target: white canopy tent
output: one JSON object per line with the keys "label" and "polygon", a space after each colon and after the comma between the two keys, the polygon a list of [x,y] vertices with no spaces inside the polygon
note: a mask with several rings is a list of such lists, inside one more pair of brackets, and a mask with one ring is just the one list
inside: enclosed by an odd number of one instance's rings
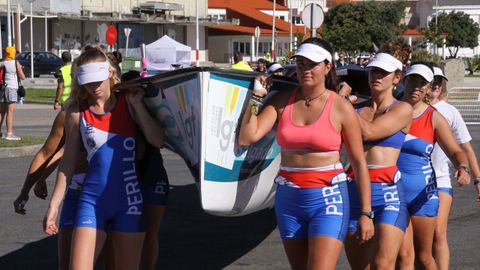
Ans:
{"label": "white canopy tent", "polygon": [[171,70],[175,68],[171,65],[190,66],[191,62],[191,47],[185,45],[179,42],[178,42],[166,35],[165,35],[153,43],[146,45],[146,50],[147,68],[149,71],[164,70]]}

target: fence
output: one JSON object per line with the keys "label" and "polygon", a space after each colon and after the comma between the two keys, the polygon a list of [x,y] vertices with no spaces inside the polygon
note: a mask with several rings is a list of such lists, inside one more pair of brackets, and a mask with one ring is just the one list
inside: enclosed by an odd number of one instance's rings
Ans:
{"label": "fence", "polygon": [[480,87],[455,87],[450,89],[447,96],[449,103],[457,108],[462,116],[465,122],[470,125],[476,125],[480,124]]}

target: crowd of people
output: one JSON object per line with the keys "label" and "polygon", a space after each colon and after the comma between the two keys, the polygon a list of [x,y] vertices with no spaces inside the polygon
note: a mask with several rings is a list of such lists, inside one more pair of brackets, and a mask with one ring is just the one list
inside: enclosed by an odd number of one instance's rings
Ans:
{"label": "crowd of people", "polygon": [[[277,125],[277,141],[281,148],[281,165],[276,181],[275,213],[279,231],[291,269],[334,269],[343,246],[352,269],[449,269],[449,252],[447,238],[447,224],[453,196],[451,181],[455,179],[460,186],[469,185],[472,176],[480,200],[480,171],[468,130],[457,110],[445,101],[447,78],[439,67],[429,62],[414,62],[405,68],[411,52],[410,46],[388,43],[369,61],[368,81],[371,92],[371,100],[357,104],[350,92],[356,86],[339,83],[335,70],[334,50],[328,42],[320,38],[310,38],[303,41],[294,55],[298,85],[293,91],[271,91],[271,75],[284,76],[284,66],[259,59],[255,70],[257,74],[247,107],[240,121],[238,144],[247,146],[260,140]],[[169,185],[160,150],[164,143],[164,129],[148,112],[143,100],[145,93],[141,87],[122,92],[113,91],[115,85],[138,75],[130,72],[121,77],[121,55],[105,52],[97,46],[87,46],[75,61],[67,51],[62,54],[63,61],[53,108],[59,111],[46,142],[33,159],[21,191],[14,203],[16,213],[25,214],[31,188],[36,196],[45,199],[48,195],[45,179],[58,167],[55,184],[43,222],[43,229],[49,235],[58,235],[59,269],[92,269],[100,255],[104,257],[107,269],[154,269],[158,256],[158,232],[167,201]],[[253,71],[243,60],[241,53],[235,53],[233,69]],[[398,85],[404,85],[401,99],[394,96]],[[343,148],[348,162],[340,161]],[[14,98],[9,94],[2,94],[4,99]],[[13,136],[11,129],[7,129],[7,136]],[[6,67],[11,74],[13,67]],[[450,159],[453,169],[447,164]]]}

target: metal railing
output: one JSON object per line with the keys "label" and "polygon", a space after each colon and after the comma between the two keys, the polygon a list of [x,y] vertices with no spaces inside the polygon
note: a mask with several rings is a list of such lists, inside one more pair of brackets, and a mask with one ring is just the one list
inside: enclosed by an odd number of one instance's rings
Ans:
{"label": "metal railing", "polygon": [[480,87],[455,87],[450,89],[447,95],[448,101],[451,105],[455,106],[459,111],[467,125],[480,125]]}

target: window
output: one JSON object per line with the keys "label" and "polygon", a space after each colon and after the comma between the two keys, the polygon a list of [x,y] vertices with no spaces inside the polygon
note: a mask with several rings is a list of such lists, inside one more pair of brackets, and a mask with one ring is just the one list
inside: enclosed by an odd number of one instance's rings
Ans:
{"label": "window", "polygon": [[251,54],[251,46],[250,42],[233,42],[233,50],[234,52],[238,51],[242,53],[245,56],[247,56]]}

